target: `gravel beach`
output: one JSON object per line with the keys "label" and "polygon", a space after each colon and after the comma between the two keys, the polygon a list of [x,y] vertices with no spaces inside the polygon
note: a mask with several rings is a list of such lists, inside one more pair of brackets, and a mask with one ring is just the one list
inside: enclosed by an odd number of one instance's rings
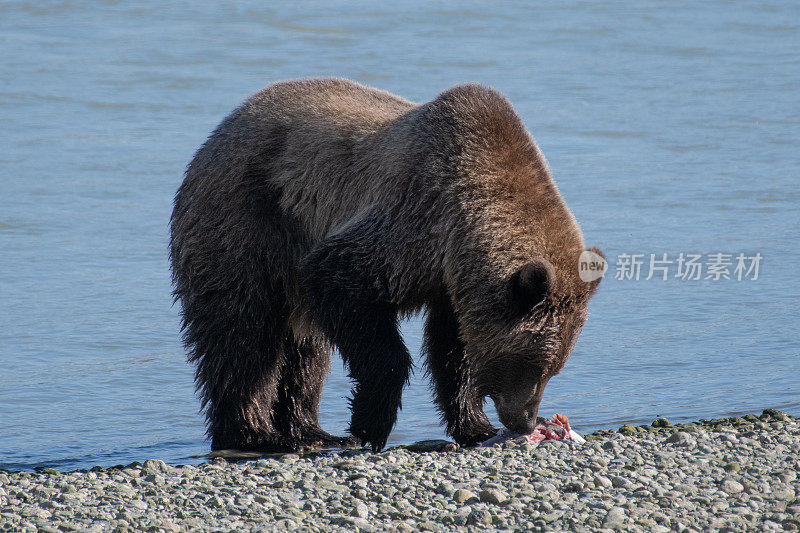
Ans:
{"label": "gravel beach", "polygon": [[467,530],[594,530],[685,531],[798,530],[800,520],[800,418],[769,409],[762,414],[676,425],[660,418],[650,426],[624,426],[616,431],[600,431],[587,436],[588,442],[581,445],[550,441],[534,446],[519,439],[491,447],[465,450],[441,441],[374,453],[358,450],[303,456],[293,454],[231,463],[221,458],[199,466],[171,467],[156,459],[123,467],[71,472],[0,472],[0,531],[81,531],[183,531],[362,530],[366,531]]}

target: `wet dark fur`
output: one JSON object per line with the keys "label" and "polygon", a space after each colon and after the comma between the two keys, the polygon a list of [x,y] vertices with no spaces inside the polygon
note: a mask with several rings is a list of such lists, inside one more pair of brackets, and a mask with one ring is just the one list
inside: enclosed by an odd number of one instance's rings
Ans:
{"label": "wet dark fur", "polygon": [[586,304],[595,286],[577,278],[577,257],[584,248],[580,231],[550,177],[543,158],[508,102],[495,91],[476,85],[458,86],[423,106],[345,80],[325,79],[282,82],[258,92],[226,118],[197,152],[176,195],[171,224],[171,258],[175,295],[182,307],[184,338],[206,413],[213,449],[231,448],[269,451],[292,450],[306,445],[343,443],[320,429],[317,416],[322,384],[330,366],[331,345],[338,347],[354,381],[350,433],[376,450],[383,447],[395,420],[413,362],[398,332],[398,317],[426,308],[425,352],[436,400],[449,432],[460,444],[473,445],[495,432],[483,411],[484,396],[501,394],[507,375],[551,376],[563,366],[585,317]]}

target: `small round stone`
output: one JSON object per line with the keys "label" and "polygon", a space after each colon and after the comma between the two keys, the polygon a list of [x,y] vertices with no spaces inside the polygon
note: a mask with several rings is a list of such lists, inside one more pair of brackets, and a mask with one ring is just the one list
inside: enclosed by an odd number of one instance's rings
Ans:
{"label": "small round stone", "polygon": [[593,478],[593,482],[595,487],[602,488],[611,488],[613,485],[611,480],[605,476],[595,475]]}
{"label": "small round stone", "polygon": [[625,520],[625,511],[620,507],[611,507],[606,514],[603,520],[603,527],[610,527],[619,526],[623,524]]}
{"label": "small round stone", "polygon": [[506,494],[497,489],[489,488],[481,491],[479,495],[480,501],[497,505],[504,503],[508,498]]}
{"label": "small round stone", "polygon": [[468,490],[464,489],[457,489],[453,495],[453,499],[456,503],[461,504],[468,502],[472,500],[478,500],[478,497],[472,492]]}
{"label": "small round stone", "polygon": [[679,431],[674,433],[669,437],[666,440],[667,443],[674,444],[681,446],[686,446],[694,444],[694,440],[690,434],[684,431]]}
{"label": "small round stone", "polygon": [[486,510],[474,510],[468,515],[466,523],[468,525],[484,525],[492,523],[492,516],[490,512]]}
{"label": "small round stone", "polygon": [[744,491],[744,486],[737,481],[730,478],[725,478],[722,482],[720,486],[721,490],[730,495],[738,494]]}
{"label": "small round stone", "polygon": [[615,476],[611,478],[611,485],[615,488],[626,488],[630,486],[631,482],[627,479],[621,476]]}
{"label": "small round stone", "polygon": [[141,475],[144,476],[161,473],[166,473],[168,470],[168,468],[164,461],[155,459],[148,459],[143,463],[141,470]]}
{"label": "small round stone", "polygon": [[353,509],[351,514],[354,516],[365,519],[369,517],[369,510],[366,504],[362,502],[358,502]]}

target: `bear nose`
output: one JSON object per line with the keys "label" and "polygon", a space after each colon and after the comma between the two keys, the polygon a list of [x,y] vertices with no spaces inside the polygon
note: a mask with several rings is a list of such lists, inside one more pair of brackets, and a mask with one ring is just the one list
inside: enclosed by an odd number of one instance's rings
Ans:
{"label": "bear nose", "polygon": [[536,425],[538,412],[538,404],[534,405],[518,406],[513,406],[500,402],[496,402],[497,409],[499,418],[502,424],[512,432],[523,434],[528,434],[532,432]]}
{"label": "bear nose", "polygon": [[531,433],[534,429],[536,425],[536,417],[531,418],[527,418],[527,417],[522,419],[515,429],[512,430],[521,434],[527,434]]}
{"label": "bear nose", "polygon": [[500,419],[504,426],[514,433],[524,434],[528,434],[532,432],[536,424],[535,418],[529,420],[527,417],[518,415],[516,416],[513,415],[509,416],[500,416]]}

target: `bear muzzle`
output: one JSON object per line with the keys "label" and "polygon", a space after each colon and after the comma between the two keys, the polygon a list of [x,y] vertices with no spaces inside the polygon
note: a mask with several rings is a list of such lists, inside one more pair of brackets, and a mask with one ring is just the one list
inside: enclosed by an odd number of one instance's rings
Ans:
{"label": "bear muzzle", "polygon": [[505,398],[499,395],[493,398],[500,421],[507,429],[513,432],[523,434],[530,434],[536,426],[540,400],[540,394],[535,394],[533,399],[527,402],[512,398]]}

